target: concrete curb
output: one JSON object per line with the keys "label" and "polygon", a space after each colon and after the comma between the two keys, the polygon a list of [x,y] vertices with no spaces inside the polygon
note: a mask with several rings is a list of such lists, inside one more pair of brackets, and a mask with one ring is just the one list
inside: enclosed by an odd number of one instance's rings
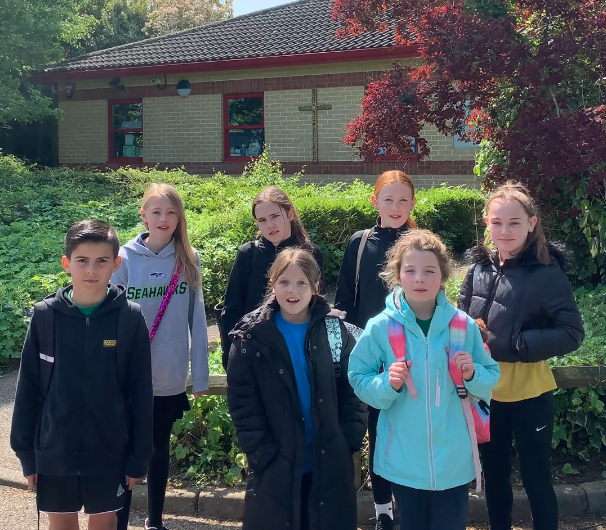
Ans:
{"label": "concrete curb", "polygon": [[[178,515],[196,515],[214,519],[242,519],[244,512],[244,499],[245,491],[225,488],[215,488],[213,489],[169,489],[166,494],[165,507],[166,512]],[[572,485],[556,485],[555,489],[561,517],[576,517],[586,515],[599,515],[606,514],[606,480]],[[488,521],[483,493],[470,492],[469,501],[469,522],[480,523]],[[358,521],[362,524],[375,516],[371,491],[358,492]],[[517,520],[530,520],[530,510],[527,498],[523,490],[514,490],[513,518]],[[0,485],[16,488],[25,489],[26,483],[20,471],[0,467]],[[146,487],[140,484],[133,491],[132,507],[145,510],[147,500]]]}

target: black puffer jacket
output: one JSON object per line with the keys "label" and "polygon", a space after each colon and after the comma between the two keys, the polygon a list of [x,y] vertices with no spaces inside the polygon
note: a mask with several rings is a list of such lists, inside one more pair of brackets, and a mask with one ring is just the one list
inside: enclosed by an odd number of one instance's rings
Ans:
{"label": "black puffer jacket", "polygon": [[[458,299],[458,307],[474,318],[482,318],[486,324],[489,335],[487,343],[495,360],[505,362],[535,362],[570,353],[578,348],[584,337],[583,325],[570,284],[562,269],[565,262],[564,252],[553,244],[549,244],[551,263],[545,266],[537,262],[535,249],[532,245],[516,258],[507,260],[501,267],[495,254],[491,254],[483,245],[468,251],[473,263],[464,279]],[[475,266],[480,267],[474,283],[473,278]]]}
{"label": "black puffer jacket", "polygon": [[[247,454],[249,467],[243,530],[299,530],[301,517],[301,481],[305,458],[305,436],[294,371],[287,345],[274,323],[275,313],[280,309],[272,298],[260,308],[244,317],[231,334],[234,341],[230,354],[227,375],[229,408],[241,449]],[[355,341],[341,322],[341,332],[343,344],[340,365],[333,364],[324,318],[328,315],[339,316],[341,312],[332,311],[324,299],[318,298],[314,306],[305,340],[305,346],[311,393],[311,414],[313,421],[313,477],[309,505],[310,528],[317,530],[356,530],[356,499],[352,454],[360,449],[366,429],[366,407],[355,395],[347,379],[348,360]]]}
{"label": "black puffer jacket", "polygon": [[379,275],[384,265],[386,254],[400,236],[408,231],[406,224],[398,229],[380,227],[380,217],[376,225],[371,228],[361,259],[357,300],[355,296],[355,282],[357,258],[363,231],[359,231],[353,234],[348,243],[342,261],[337,281],[335,300],[335,308],[345,312],[347,321],[363,329],[366,325],[369,319],[381,313],[385,307],[385,301],[389,292]]}
{"label": "black puffer jacket", "polygon": [[[226,370],[231,344],[231,340],[227,337],[229,333],[243,316],[257,308],[262,302],[266,294],[268,281],[268,273],[278,253],[286,248],[297,246],[296,239],[292,236],[276,246],[264,237],[260,237],[257,241],[247,242],[239,248],[230,274],[225,295],[221,319],[222,334],[221,338],[223,354],[221,362]],[[323,276],[323,257],[321,252],[315,244],[309,243],[307,250],[311,251],[320,268],[321,276]]]}

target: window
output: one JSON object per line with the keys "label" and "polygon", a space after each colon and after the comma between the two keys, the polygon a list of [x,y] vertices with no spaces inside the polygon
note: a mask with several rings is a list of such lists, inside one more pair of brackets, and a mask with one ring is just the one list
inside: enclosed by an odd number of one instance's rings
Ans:
{"label": "window", "polygon": [[[479,143],[471,142],[467,142],[463,141],[459,135],[453,135],[453,150],[464,149],[476,149],[480,148]],[[465,110],[466,117],[469,118],[470,114],[469,107],[469,101],[467,101],[462,105]],[[467,124],[468,130],[472,131],[474,129],[474,125],[470,124]]]}
{"label": "window", "polygon": [[417,153],[417,143],[416,138],[409,136],[405,137],[410,140],[412,145],[411,149],[410,154],[406,155],[401,155],[387,154],[386,152],[387,148],[386,144],[381,148],[377,149],[377,155],[375,159],[377,161],[395,161],[412,159]]}
{"label": "window", "polygon": [[142,99],[132,100],[109,101],[108,145],[109,153],[108,161],[113,163],[130,164],[143,163],[143,108]]}
{"label": "window", "polygon": [[262,93],[254,94],[236,94],[224,95],[224,160],[240,160],[261,155],[264,148],[264,102]]}

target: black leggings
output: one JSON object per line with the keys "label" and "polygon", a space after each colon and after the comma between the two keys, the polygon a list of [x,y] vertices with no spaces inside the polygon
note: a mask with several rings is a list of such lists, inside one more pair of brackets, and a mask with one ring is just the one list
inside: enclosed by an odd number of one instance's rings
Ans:
{"label": "black leggings", "polygon": [[374,504],[386,504],[392,502],[392,492],[391,483],[383,478],[374,473],[374,454],[376,445],[377,429],[377,424],[380,411],[369,406],[368,409],[368,429],[369,451],[369,470],[373,496]]}
{"label": "black leggings", "polygon": [[558,530],[558,510],[557,499],[551,481],[550,454],[554,415],[554,401],[552,393],[548,392],[534,398],[516,402],[507,402],[491,401],[490,429],[491,441],[480,446],[485,482],[485,492],[491,530],[511,530],[512,520],[513,495],[510,476],[511,472],[512,438],[514,439],[519,458],[522,480],[530,504],[534,530]]}
{"label": "black leggings", "polygon": [[[170,436],[174,422],[182,417],[184,410],[190,409],[185,393],[174,396],[160,397],[154,396],[153,433],[153,453],[150,462],[147,475],[147,490],[148,526],[162,528],[162,517],[169,470],[169,448]],[[127,530],[132,495],[132,491],[128,491],[123,509],[118,512],[118,521],[117,530]]]}

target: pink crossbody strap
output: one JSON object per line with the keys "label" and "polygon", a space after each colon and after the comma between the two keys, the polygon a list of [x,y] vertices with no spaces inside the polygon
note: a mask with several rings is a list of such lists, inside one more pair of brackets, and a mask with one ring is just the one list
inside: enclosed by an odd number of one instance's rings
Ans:
{"label": "pink crossbody strap", "polygon": [[180,266],[177,266],[170,280],[153,323],[149,332],[149,337],[150,343],[152,342],[172,296],[176,288],[181,272]]}

